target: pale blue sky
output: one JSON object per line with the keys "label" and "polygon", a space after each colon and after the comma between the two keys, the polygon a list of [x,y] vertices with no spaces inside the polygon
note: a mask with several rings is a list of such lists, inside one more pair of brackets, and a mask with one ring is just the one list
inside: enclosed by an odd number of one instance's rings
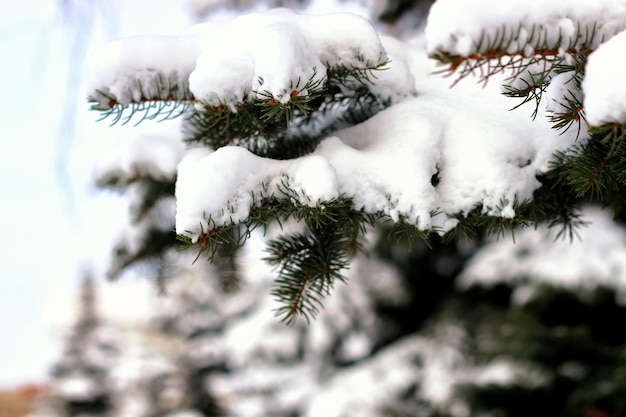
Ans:
{"label": "pale blue sky", "polygon": [[[49,325],[55,313],[49,302],[64,296],[70,304],[84,263],[93,263],[98,273],[103,267],[109,242],[124,208],[120,201],[105,193],[97,193],[90,185],[90,168],[99,150],[108,145],[107,123],[94,124],[95,114],[89,113],[82,88],[82,62],[77,62],[72,44],[78,32],[90,39],[89,48],[104,42],[107,37],[140,33],[177,32],[186,25],[187,19],[181,9],[181,1],[163,0],[109,0],[111,10],[85,11],[69,19],[63,18],[58,9],[61,0],[30,0],[19,2],[1,2],[0,7],[0,77],[4,97],[0,102],[0,134],[3,150],[0,154],[0,182],[2,201],[0,208],[0,228],[3,238],[0,242],[0,387],[42,380],[50,363],[57,355],[59,346]],[[83,8],[91,1],[65,1]],[[68,121],[76,121],[76,136],[70,125],[62,125]],[[68,112],[77,113],[74,119],[63,116]],[[92,2],[96,4],[108,3],[104,0]],[[76,70],[70,73],[70,61]]]}

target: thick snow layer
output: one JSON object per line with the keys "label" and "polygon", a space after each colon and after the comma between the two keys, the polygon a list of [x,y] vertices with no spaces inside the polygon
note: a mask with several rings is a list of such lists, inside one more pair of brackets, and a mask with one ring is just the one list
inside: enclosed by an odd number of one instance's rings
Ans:
{"label": "thick snow layer", "polygon": [[[97,101],[97,108],[108,109],[117,102],[123,105],[171,95],[173,100],[191,99],[186,92],[190,91],[194,98],[215,106],[228,105],[234,112],[240,103],[256,96],[254,92],[270,94],[276,101],[284,104],[290,101],[294,90],[301,96],[307,94],[305,87],[307,83],[321,80],[325,77],[327,68],[339,65],[357,68],[366,68],[383,64],[387,57],[376,32],[366,19],[350,13],[337,13],[322,15],[300,15],[285,9],[279,9],[268,12],[247,14],[228,22],[209,22],[193,26],[178,37],[149,36],[125,39],[108,44],[93,57],[88,72],[88,92],[91,99]],[[171,87],[176,91],[173,95],[167,89]]]}
{"label": "thick snow layer", "polygon": [[601,46],[589,56],[582,85],[584,93],[584,103],[585,115],[588,123],[593,126],[615,123],[622,124],[626,123],[626,85],[624,71],[620,64],[621,57],[626,49],[626,31],[617,35]]}
{"label": "thick snow layer", "polygon": [[[448,215],[465,214],[480,204],[487,215],[514,217],[513,202],[530,198],[539,184],[535,176],[546,170],[553,151],[565,149],[573,143],[573,135],[557,135],[543,117],[534,122],[523,111],[509,112],[511,103],[489,90],[459,85],[453,89],[431,77],[416,81],[423,69],[420,51],[388,38],[381,39],[363,18],[350,14],[304,16],[281,9],[266,13],[252,13],[227,22],[201,24],[192,27],[178,38],[178,43],[187,38],[194,48],[182,49],[198,58],[192,69],[186,64],[177,73],[189,77],[194,96],[217,105],[227,104],[236,110],[236,104],[247,99],[250,91],[261,88],[269,92],[279,101],[286,102],[305,80],[323,75],[326,67],[338,64],[359,67],[391,57],[390,69],[381,72],[378,83],[373,88],[378,96],[391,99],[394,105],[361,124],[335,133],[321,143],[313,155],[286,161],[261,158],[242,148],[225,146],[216,151],[193,149],[178,166],[176,230],[196,241],[200,234],[221,226],[244,221],[260,197],[289,198],[300,204],[316,206],[342,195],[353,198],[355,208],[372,213],[383,213],[395,220],[405,220],[423,229],[438,228],[442,233],[457,225]],[[97,59],[91,91],[125,79],[132,91],[135,73],[143,75],[142,65],[170,72],[171,58],[153,53],[161,50],[136,39],[105,49],[105,56]],[[119,176],[172,174],[172,165],[180,156],[180,150],[169,150],[155,142],[128,158],[106,163],[100,174],[117,170]],[[283,194],[285,185],[297,191],[296,195]],[[109,48],[120,55],[105,60]],[[214,42],[222,38],[233,40],[228,42]],[[156,160],[156,166],[150,166],[150,160]],[[419,96],[411,97],[417,88]]]}
{"label": "thick snow layer", "polygon": [[[472,85],[450,89],[431,79],[419,85],[419,95],[386,109],[365,122],[338,132],[321,143],[313,155],[287,161],[277,161],[258,157],[241,148],[225,147],[214,153],[204,150],[195,150],[180,164],[177,186],[177,232],[197,240],[200,233],[247,218],[252,202],[252,194],[286,198],[277,191],[283,181],[300,191],[299,204],[314,205],[342,194],[353,198],[355,207],[371,213],[383,212],[395,220],[403,219],[425,230],[437,225],[444,232],[456,225],[445,214],[467,213],[480,203],[488,215],[514,217],[512,205],[516,197],[520,200],[529,199],[540,185],[535,176],[548,169],[548,163],[554,151],[570,146],[575,139],[573,135],[561,135],[551,129],[544,118],[532,121],[524,111],[509,112],[510,102],[489,90],[484,90]],[[445,213],[431,219],[431,214],[438,211]],[[439,180],[436,186],[431,182],[436,174]]]}
{"label": "thick snow layer", "polygon": [[601,43],[626,28],[626,1],[622,0],[513,0],[504,2],[499,0],[437,0],[431,8],[426,29],[429,53],[444,51],[450,54],[467,57],[474,53],[486,52],[496,40],[511,40],[506,45],[506,52],[513,54],[523,52],[526,56],[533,55],[535,50],[548,48],[562,51],[583,46],[594,49]]}
{"label": "thick snow layer", "polygon": [[331,200],[338,197],[336,179],[332,167],[327,160],[319,156],[313,155],[294,160],[280,161],[259,157],[244,148],[231,146],[221,148],[214,152],[207,149],[195,149],[188,153],[179,166],[176,194],[177,205],[176,224],[177,234],[189,235],[195,242],[201,234],[220,226],[244,221],[249,215],[253,203],[260,204],[261,197],[279,196],[286,197],[281,191],[286,183],[291,188],[299,190],[298,203],[314,206],[321,202]]}
{"label": "thick snow layer", "polygon": [[113,41],[105,45],[92,56],[87,67],[87,89],[90,99],[97,102],[96,108],[107,109],[118,103],[125,106],[133,102],[139,102],[160,97],[169,97],[173,100],[189,99],[188,95],[189,87],[188,77],[193,70],[201,49],[196,39],[192,37],[152,36],[138,36]]}
{"label": "thick snow layer", "polygon": [[514,285],[525,283],[532,285],[546,284],[570,290],[581,291],[592,290],[600,286],[614,289],[622,299],[626,294],[626,230],[613,222],[609,213],[593,208],[587,208],[582,219],[591,223],[579,228],[580,239],[572,240],[554,240],[554,231],[550,232],[544,228],[522,230],[515,233],[515,242],[511,239],[503,239],[484,246],[476,253],[460,276],[459,281],[461,288],[476,285],[492,286],[504,282],[509,282]]}

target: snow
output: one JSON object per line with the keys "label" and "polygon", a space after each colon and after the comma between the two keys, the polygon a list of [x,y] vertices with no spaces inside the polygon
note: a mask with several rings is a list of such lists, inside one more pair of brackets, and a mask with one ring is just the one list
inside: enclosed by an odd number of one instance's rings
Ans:
{"label": "snow", "polygon": [[626,86],[623,69],[619,63],[619,59],[626,47],[626,32],[622,32],[610,39],[589,56],[585,71],[583,82],[585,116],[590,126],[599,126],[613,123],[622,124],[626,123]]}
{"label": "snow", "polygon": [[417,367],[404,366],[411,362],[410,357],[414,355],[413,348],[413,338],[396,343],[359,366],[351,367],[339,372],[328,381],[312,399],[303,415],[307,417],[335,417],[353,415],[364,417],[380,415],[380,407],[388,397],[390,392],[402,392],[421,377],[421,373]]}
{"label": "snow", "polygon": [[314,155],[304,157],[296,160],[280,161],[259,157],[242,147],[226,146],[214,152],[207,149],[195,149],[189,152],[180,164],[176,189],[177,210],[176,215],[176,229],[178,234],[186,235],[197,241],[199,235],[220,226],[244,221],[249,215],[252,204],[259,202],[258,198],[285,195],[280,191],[284,184],[302,191],[298,193],[298,203],[315,207],[322,201],[330,201],[338,196],[333,170],[326,160]]}
{"label": "snow", "polygon": [[[458,86],[452,89],[433,79],[418,81],[418,96],[406,100],[383,111],[361,124],[339,131],[321,143],[312,155],[287,161],[278,161],[258,157],[241,148],[223,147],[214,152],[207,150],[192,150],[179,167],[176,196],[177,200],[176,231],[197,241],[200,234],[216,227],[245,220],[253,203],[252,192],[258,197],[261,189],[266,197],[288,198],[278,191],[282,181],[300,191],[299,204],[314,205],[342,194],[353,198],[355,209],[375,213],[384,213],[396,221],[402,219],[423,229],[436,227],[443,233],[457,224],[445,214],[467,213],[481,203],[485,213],[495,216],[514,217],[513,202],[531,198],[533,191],[540,186],[535,176],[548,169],[553,152],[571,146],[575,140],[574,134],[558,135],[543,117],[533,122],[523,111],[509,112],[510,102],[492,90],[484,90],[474,85]],[[432,186],[431,179],[437,172],[440,178],[437,186]],[[444,214],[431,217],[437,210]]]}
{"label": "snow", "polygon": [[[459,277],[459,284],[462,289],[474,285],[491,286],[502,283],[535,285],[543,284],[574,291],[592,291],[600,286],[615,290],[618,300],[623,300],[626,293],[626,240],[624,227],[615,225],[609,213],[591,207],[585,209],[583,219],[591,224],[578,228],[580,238],[573,241],[565,240],[555,240],[554,233],[545,227],[535,229],[524,229],[515,233],[515,239],[502,239],[484,246],[475,254]],[[523,303],[533,296],[525,292],[530,289],[523,285],[518,285],[514,299]]]}
{"label": "snow", "polygon": [[510,39],[506,52],[513,54],[533,55],[535,50],[548,48],[565,53],[566,49],[585,47],[594,49],[601,43],[626,28],[626,2],[622,0],[599,0],[591,2],[586,0],[517,0],[504,2],[495,0],[478,0],[470,2],[463,0],[437,0],[431,8],[426,28],[426,34],[428,41],[428,52],[446,51],[450,54],[467,57],[472,54],[485,52],[493,47],[492,43],[505,39]]}
{"label": "snow", "polygon": [[97,102],[96,108],[107,109],[118,103],[124,106],[160,97],[172,96],[172,100],[190,99],[189,91],[196,100],[216,107],[225,105],[235,112],[238,105],[253,98],[264,98],[266,93],[284,105],[290,101],[294,90],[301,96],[307,95],[306,84],[324,80],[327,68],[341,64],[358,68],[366,68],[382,64],[387,57],[376,32],[366,19],[351,13],[339,13],[320,15],[301,15],[285,9],[277,9],[268,12],[243,15],[228,22],[210,22],[194,25],[177,37],[149,36],[122,39],[106,45],[92,57],[88,71],[88,90],[90,98]]}
{"label": "snow", "polygon": [[116,102],[124,106],[134,102],[139,102],[156,97],[170,97],[175,100],[188,99],[188,78],[194,66],[201,49],[193,37],[180,38],[161,35],[163,36],[138,36],[121,39],[109,42],[95,52],[88,62],[87,73],[87,89],[90,99],[97,102],[96,108],[108,109]]}
{"label": "snow", "polygon": [[[207,149],[190,149],[177,168],[176,201],[176,231],[196,242],[201,234],[221,226],[243,222],[261,197],[289,198],[295,204],[323,207],[323,203],[342,195],[353,198],[354,209],[385,214],[395,221],[406,221],[424,230],[434,229],[444,233],[457,224],[453,217],[481,206],[485,215],[515,217],[514,202],[529,199],[539,186],[536,175],[546,171],[554,151],[567,149],[576,139],[574,134],[557,135],[544,116],[533,122],[522,110],[510,112],[511,103],[494,91],[465,84],[450,90],[446,84],[424,72],[426,50],[384,37],[380,38],[365,19],[349,13],[306,16],[281,9],[268,12],[247,14],[226,22],[209,22],[193,26],[171,42],[189,42],[199,47],[180,49],[198,58],[192,69],[187,63],[193,61],[189,56],[177,70],[172,69],[170,57],[155,54],[161,38],[155,38],[151,49],[135,49],[143,44],[132,37],[127,43],[104,49],[105,56],[94,60],[100,67],[92,73],[91,91],[124,84],[134,94],[135,73],[143,77],[146,62],[159,72],[187,76],[195,99],[214,105],[229,105],[233,111],[260,88],[282,103],[290,101],[292,90],[301,88],[306,81],[323,76],[327,68],[338,64],[361,68],[391,57],[386,70],[377,75],[379,83],[371,91],[395,104],[363,123],[334,133],[322,142],[313,154],[287,161],[279,161],[259,157],[240,147],[227,146],[214,151]],[[555,77],[554,87],[546,95],[547,112],[558,111],[563,106],[556,101],[568,86],[565,74]],[[435,5],[428,40],[432,47],[432,32],[439,36],[437,11],[457,4],[444,0]],[[560,15],[552,4],[545,19],[578,15],[566,9]],[[177,149],[159,170],[171,175],[171,163],[181,157]],[[484,15],[493,17],[481,23],[496,22],[502,7],[494,7]],[[607,36],[620,20],[614,16],[602,29]],[[477,16],[468,12],[463,19],[454,14],[461,28]],[[527,19],[538,17],[533,1],[526,12]],[[621,3],[603,2],[600,8],[612,6],[612,11],[618,10]],[[120,56],[105,62],[109,48]],[[100,74],[117,74],[114,82]],[[521,12],[526,3],[514,3]],[[286,187],[295,190],[295,195],[284,192]],[[143,169],[149,170],[147,153]],[[160,152],[155,140],[153,152]],[[214,42],[223,37],[230,42]]]}
{"label": "snow", "polygon": [[459,317],[449,317],[444,314],[434,317],[426,329],[417,334],[409,335],[382,349],[373,356],[350,367],[340,368],[321,386],[306,406],[304,417],[345,417],[357,415],[363,417],[380,416],[384,407],[396,405],[402,406],[402,401],[409,401],[408,410],[418,415],[417,404],[427,404],[440,414],[461,417],[469,416],[469,406],[463,398],[462,391],[467,384],[477,385],[506,386],[517,385],[533,389],[546,384],[547,378],[537,367],[525,362],[502,357],[486,363],[482,359],[474,362],[465,349],[468,335],[467,329],[459,325]]}

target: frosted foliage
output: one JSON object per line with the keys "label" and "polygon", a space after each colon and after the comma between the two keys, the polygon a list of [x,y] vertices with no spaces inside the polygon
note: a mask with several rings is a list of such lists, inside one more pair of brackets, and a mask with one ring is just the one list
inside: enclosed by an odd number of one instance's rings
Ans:
{"label": "frosted foliage", "polygon": [[159,130],[151,131],[138,134],[121,142],[116,146],[110,148],[99,157],[93,172],[94,179],[101,184],[112,183],[125,183],[142,178],[147,177],[157,181],[173,181],[176,176],[176,168],[183,155],[184,145],[180,139],[180,124],[175,121],[169,121],[159,124]]}
{"label": "frosted foliage", "polygon": [[[431,323],[431,329],[435,329],[433,333],[427,336],[416,335],[408,336],[383,349],[374,356],[351,367],[340,369],[321,387],[305,408],[304,417],[376,417],[382,415],[385,408],[391,406],[401,397],[415,404],[424,404],[445,415],[464,417],[469,414],[469,407],[458,394],[457,390],[467,384],[487,386],[505,386],[516,385],[533,388],[547,383],[545,377],[532,366],[504,359],[499,359],[488,364],[472,362],[464,350],[466,335],[465,331],[445,317],[439,317]],[[417,413],[417,409],[413,406],[412,412]]]}
{"label": "frosted foliage", "polygon": [[[301,191],[298,198],[301,204],[314,205],[342,194],[353,198],[355,208],[372,213],[385,213],[395,220],[402,219],[423,229],[437,226],[442,233],[457,225],[444,214],[466,213],[481,203],[487,215],[514,217],[513,200],[530,199],[534,190],[541,186],[534,176],[547,170],[551,156],[555,150],[564,149],[574,143],[575,136],[552,131],[545,118],[532,122],[524,112],[509,112],[510,102],[493,91],[473,86],[458,86],[453,90],[431,79],[418,82],[419,95],[388,108],[361,124],[339,131],[322,142],[312,155],[287,161],[278,161],[260,158],[241,148],[224,147],[215,152],[196,150],[180,164],[177,186],[177,233],[186,235],[197,241],[199,234],[220,226],[245,219],[253,202],[252,194],[281,197],[279,190],[282,181]],[[433,186],[432,180],[436,174],[439,178],[438,186]],[[444,215],[430,216],[440,210]]]}
{"label": "frosted foliage", "polygon": [[503,30],[508,38],[515,33],[517,39],[509,44],[506,52],[513,54],[522,52],[527,56],[533,55],[535,50],[546,48],[564,50],[585,46],[593,49],[601,43],[626,28],[626,2],[622,0],[550,0],[516,0],[503,2],[498,0],[479,0],[470,2],[463,0],[438,0],[433,5],[429,13],[426,31],[429,53],[445,51],[452,55],[468,56],[474,53],[486,52],[490,42],[503,38]]}
{"label": "frosted foliage", "polygon": [[583,86],[585,115],[589,125],[596,126],[614,123],[621,124],[626,123],[626,83],[623,68],[616,60],[626,51],[626,32],[622,32],[602,45],[589,56],[582,85]]}
{"label": "frosted foliage", "polygon": [[107,109],[118,103],[124,105],[158,97],[170,97],[174,100],[186,99],[186,93],[189,89],[188,77],[194,68],[201,49],[195,37],[147,36],[115,40],[106,44],[91,57],[87,70],[87,89],[90,99],[96,101],[98,108]]}
{"label": "frosted foliage", "polygon": [[[536,229],[526,229],[515,233],[515,240],[503,239],[484,246],[476,253],[460,276],[459,281],[462,288],[474,285],[492,286],[502,282],[506,283],[535,285],[546,284],[574,291],[591,291],[600,286],[614,289],[622,299],[626,293],[626,235],[623,227],[615,225],[609,213],[593,208],[586,208],[583,219],[590,225],[578,229],[581,238],[573,241],[565,240],[554,240],[554,234],[543,227]],[[518,299],[523,302],[524,297]]]}
{"label": "frosted foliage", "polygon": [[271,95],[276,101],[284,104],[290,102],[294,90],[301,96],[307,95],[305,84],[322,80],[328,67],[339,65],[358,68],[374,67],[383,63],[387,57],[375,30],[364,18],[350,13],[304,16],[282,8],[268,12],[247,14],[227,22],[209,22],[193,26],[177,37],[165,37],[149,36],[125,39],[107,45],[93,57],[89,70],[88,89],[90,98],[98,102],[97,108],[108,109],[117,102],[123,105],[144,101],[155,96],[169,97],[168,87],[175,89],[174,100],[190,99],[187,90],[197,100],[216,106],[226,105],[236,112],[237,105],[256,96],[256,91]]}
{"label": "frosted foliage", "polygon": [[[268,92],[277,101],[284,104],[290,102],[292,90],[298,90],[300,95],[306,95],[307,91],[301,91],[307,82],[321,80],[326,74],[326,68],[338,64],[360,68],[377,65],[385,61],[385,54],[376,32],[366,20],[356,15],[344,13],[310,16],[300,15],[284,9],[263,13],[254,13],[238,17],[229,24],[222,33],[215,33],[212,22],[191,28],[194,34],[201,35],[208,46],[199,57],[195,71],[190,76],[190,85],[195,97],[215,106],[225,103],[235,109],[234,105],[245,100],[252,90]],[[228,42],[214,42],[215,36],[226,37]],[[321,32],[320,27],[326,28]]]}
{"label": "frosted foliage", "polygon": [[451,401],[454,383],[462,373],[467,372],[463,367],[467,366],[459,349],[457,340],[449,339],[445,345],[439,341],[418,336],[411,336],[397,342],[380,352],[374,357],[357,365],[338,372],[323,386],[308,405],[304,417],[346,417],[356,415],[365,417],[381,415],[381,408],[388,404],[398,393],[411,391],[412,387],[419,383],[415,396],[430,401],[436,408],[447,408]]}
{"label": "frosted foliage", "polygon": [[246,219],[255,200],[253,195],[255,191],[257,197],[279,195],[281,187],[285,189],[284,183],[293,188],[301,190],[297,200],[302,204],[315,206],[318,202],[332,199],[338,197],[336,179],[332,168],[327,160],[315,155],[307,156],[296,160],[280,161],[258,157],[244,148],[228,146],[213,152],[207,149],[196,149],[190,152],[180,164],[176,190],[177,207],[176,222],[177,233],[191,236],[195,242],[200,234],[226,224],[240,222]]}

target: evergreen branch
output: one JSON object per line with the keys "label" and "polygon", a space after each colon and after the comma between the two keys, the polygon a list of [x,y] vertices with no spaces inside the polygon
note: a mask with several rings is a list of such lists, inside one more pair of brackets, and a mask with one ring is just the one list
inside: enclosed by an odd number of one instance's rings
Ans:
{"label": "evergreen branch", "polygon": [[522,98],[524,99],[510,110],[514,110],[533,100],[535,101],[535,108],[532,114],[533,121],[536,117],[540,106],[541,99],[549,84],[549,72],[533,73],[529,70],[527,70],[530,80],[524,79],[521,82],[526,86],[523,88],[517,88],[511,85],[503,85],[504,90],[503,95],[515,98]]}
{"label": "evergreen branch", "polygon": [[[485,207],[481,204],[479,204],[467,214],[459,213],[448,217],[458,220],[457,226],[445,233],[442,240],[447,244],[453,241],[458,241],[462,239],[470,241],[483,236],[496,235],[497,238],[504,237],[509,231],[515,241],[514,231],[516,227],[525,227],[535,222],[528,215],[528,209],[532,202],[529,200],[519,201],[516,196],[511,206],[515,212],[515,217],[507,217],[487,215],[483,213],[491,211],[489,207]],[[495,211],[500,211],[509,204],[509,200],[501,200]]]}
{"label": "evergreen branch", "polygon": [[157,228],[150,228],[142,232],[141,244],[128,246],[125,242],[121,242],[113,248],[111,267],[107,272],[108,278],[113,279],[118,278],[122,272],[131,265],[135,265],[139,262],[159,261],[163,256],[166,251],[175,246],[177,238],[175,233],[171,230],[161,230]]}
{"label": "evergreen branch", "polygon": [[350,65],[339,65],[327,66],[327,76],[329,80],[332,80],[343,86],[352,87],[354,84],[359,85],[370,86],[375,84],[376,75],[376,71],[384,70],[384,67],[390,63],[390,59],[380,60],[376,63],[366,62],[362,56],[356,58],[364,64],[360,66]]}
{"label": "evergreen branch", "polygon": [[550,41],[548,35],[548,28],[533,25],[529,38],[523,43],[518,43],[522,28],[521,24],[514,28],[503,26],[497,29],[493,35],[484,30],[478,41],[474,45],[474,52],[465,56],[452,54],[443,50],[436,51],[429,56],[447,67],[439,72],[449,76],[456,73],[457,77],[454,84],[466,77],[472,75],[477,75],[481,81],[487,82],[488,78],[499,73],[510,71],[509,80],[514,78],[538,65],[543,65],[545,71],[550,72],[567,61],[572,57],[587,56],[591,53],[596,31],[595,23],[592,28],[578,26],[575,34],[570,37],[566,47],[562,46],[564,40],[561,34],[555,39]]}
{"label": "evergreen branch", "polygon": [[121,122],[126,124],[137,115],[140,119],[134,124],[136,125],[146,120],[156,120],[161,121],[176,118],[188,112],[195,99],[189,88],[187,83],[179,84],[170,78],[164,79],[162,74],[156,74],[147,87],[139,80],[135,80],[135,85],[128,88],[127,96],[129,100],[123,100],[106,91],[98,90],[88,98],[88,102],[93,103],[90,109],[100,111],[102,115],[98,122],[112,117],[111,126]]}
{"label": "evergreen branch", "polygon": [[330,294],[336,280],[345,282],[345,278],[340,272],[348,266],[348,256],[345,249],[347,245],[347,239],[333,227],[326,227],[322,229],[313,230],[306,228],[304,232],[280,237],[272,241],[268,246],[269,256],[264,259],[278,268],[279,275],[271,294],[283,305],[275,310],[278,316],[283,316],[282,321],[288,324],[293,324],[298,316],[303,316],[307,322],[316,317],[323,305],[321,300]]}
{"label": "evergreen branch", "polygon": [[[187,143],[200,143],[215,149],[228,145],[242,146],[258,155],[287,159],[310,153],[329,130],[334,130],[355,120],[361,122],[391,104],[374,96],[369,89],[375,77],[375,71],[381,70],[387,61],[375,65],[362,67],[348,66],[338,66],[330,68],[324,78],[319,79],[313,76],[302,86],[299,80],[293,87],[289,101],[281,104],[268,92],[263,90],[255,91],[248,100],[238,104],[233,108],[224,102],[215,107],[203,102],[203,111],[195,111],[187,117],[185,129]],[[288,145],[292,152],[283,152],[282,145]]]}
{"label": "evergreen branch", "polygon": [[548,172],[538,178],[543,186],[535,191],[532,202],[529,206],[525,215],[535,224],[546,224],[550,229],[559,228],[554,240],[569,238],[573,242],[574,236],[578,237],[577,229],[587,223],[580,219],[582,214],[581,203],[581,198],[572,187],[569,178],[573,159],[567,153],[557,152]]}
{"label": "evergreen branch", "polygon": [[577,137],[579,136],[581,127],[581,121],[585,121],[583,107],[576,94],[575,94],[570,89],[563,98],[566,103],[558,103],[563,107],[563,111],[552,114],[548,119],[554,124],[553,129],[567,131],[572,125],[577,124]]}
{"label": "evergreen branch", "polygon": [[316,79],[316,71],[304,86],[300,88],[300,79],[295,86],[291,83],[290,90],[290,100],[286,103],[277,102],[275,98],[267,91],[260,91],[252,92],[256,95],[252,105],[260,107],[261,111],[260,115],[258,116],[260,121],[278,121],[284,118],[284,125],[289,126],[293,120],[295,114],[306,116],[311,113],[313,109],[310,104],[323,94],[327,81],[327,77]]}
{"label": "evergreen branch", "polygon": [[567,185],[572,188],[577,197],[586,198],[591,200],[602,201],[613,195],[619,190],[620,184],[618,167],[619,163],[614,152],[613,144],[603,138],[594,135],[588,143],[571,148],[567,153],[558,153],[558,159],[562,175]]}
{"label": "evergreen branch", "polygon": [[626,125],[622,124],[613,123],[595,127],[590,127],[587,131],[591,134],[604,145],[608,145],[609,149],[607,155],[611,157],[617,154],[619,149],[623,151],[620,154],[624,155],[623,147],[626,137]]}
{"label": "evergreen branch", "polygon": [[[414,225],[402,219],[400,221],[394,222],[388,233],[388,239],[394,237],[397,242],[402,241],[406,242],[409,251],[412,250],[415,240],[419,239],[424,242],[429,249],[431,248],[430,242],[429,240],[431,232],[438,232],[434,228],[430,230],[421,230]],[[386,221],[392,221],[388,217]]]}
{"label": "evergreen branch", "polygon": [[219,248],[226,246],[233,251],[242,246],[256,228],[265,227],[271,222],[282,222],[290,218],[305,226],[305,232],[279,237],[269,243],[267,261],[278,268],[278,276],[272,293],[282,305],[276,311],[283,321],[291,325],[298,316],[304,316],[308,322],[317,315],[322,305],[321,299],[329,294],[336,280],[345,281],[342,271],[348,266],[349,260],[360,248],[360,242],[368,227],[373,224],[378,216],[354,209],[351,199],[343,197],[311,206],[299,203],[301,197],[296,190],[289,187],[288,182],[283,181],[278,189],[281,196],[267,196],[253,194],[253,203],[249,215],[243,222],[218,225],[208,218],[209,230],[202,230],[195,242],[188,236],[183,235],[179,236],[183,249],[193,246],[199,248],[197,257],[206,256],[210,262],[214,262]]}
{"label": "evergreen branch", "polygon": [[254,230],[260,227],[266,228],[269,223],[276,222],[281,223],[291,218],[298,222],[303,222],[313,230],[335,229],[340,233],[351,239],[356,238],[364,234],[367,227],[374,223],[376,216],[359,210],[354,210],[352,200],[343,196],[337,198],[333,200],[310,205],[300,203],[302,196],[295,190],[290,187],[287,181],[283,180],[278,188],[278,195],[267,196],[262,192],[251,191],[252,201],[247,218],[241,222],[232,222],[225,224],[218,224],[210,217],[205,219],[208,228],[201,225],[201,231],[195,241],[188,235],[180,234],[181,249],[196,247],[199,251],[196,259],[206,254],[209,261],[212,261],[220,245],[229,245],[235,249],[241,247],[246,241]]}
{"label": "evergreen branch", "polygon": [[177,118],[189,112],[193,101],[174,101],[170,102],[150,100],[146,100],[138,103],[134,103],[125,106],[117,104],[110,109],[102,111],[101,116],[97,121],[102,121],[111,118],[110,127],[121,122],[121,125],[125,125],[138,115],[139,118],[134,125],[135,126],[144,121],[150,121],[155,120],[159,122]]}

